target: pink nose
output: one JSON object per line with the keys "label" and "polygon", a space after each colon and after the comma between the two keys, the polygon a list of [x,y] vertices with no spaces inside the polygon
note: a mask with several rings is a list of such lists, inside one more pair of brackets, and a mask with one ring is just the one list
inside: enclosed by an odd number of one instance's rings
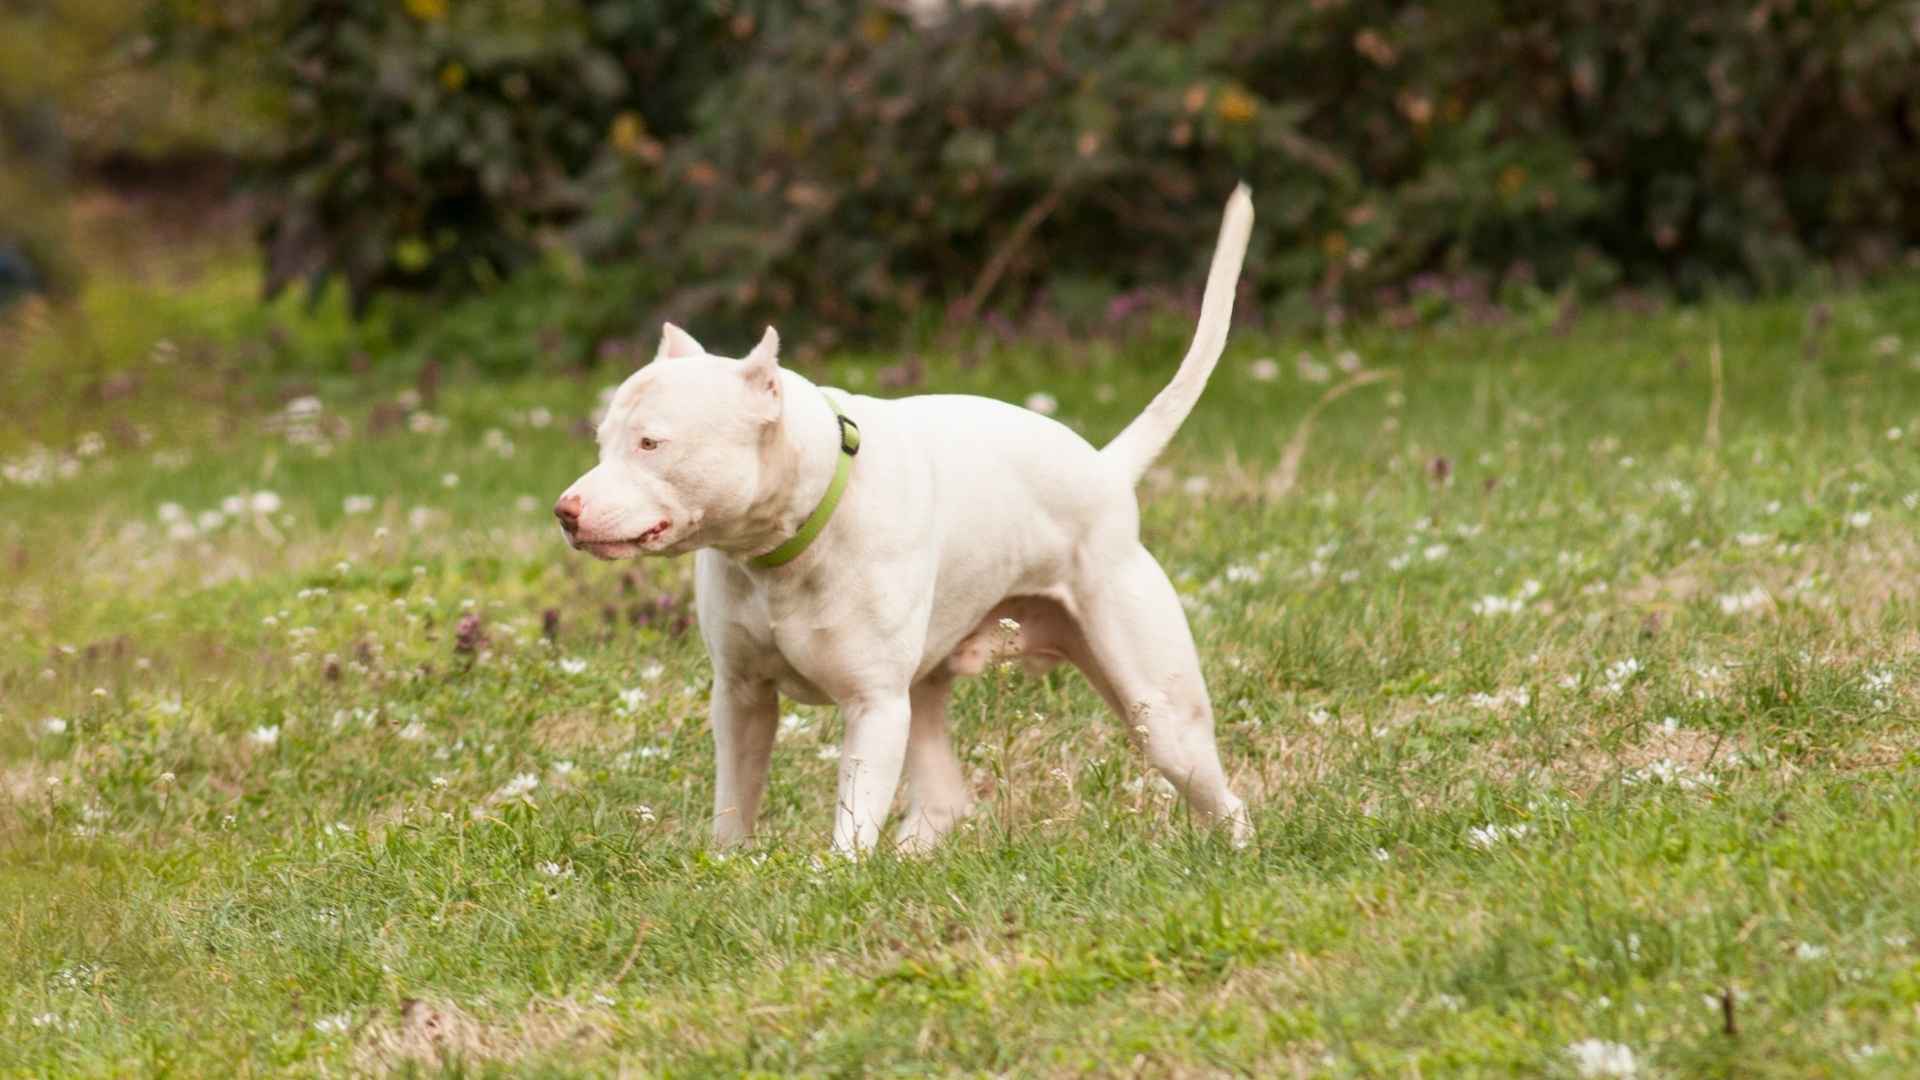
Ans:
{"label": "pink nose", "polygon": [[581,496],[576,493],[567,493],[560,498],[554,508],[554,513],[565,531],[571,533],[577,531],[583,503]]}

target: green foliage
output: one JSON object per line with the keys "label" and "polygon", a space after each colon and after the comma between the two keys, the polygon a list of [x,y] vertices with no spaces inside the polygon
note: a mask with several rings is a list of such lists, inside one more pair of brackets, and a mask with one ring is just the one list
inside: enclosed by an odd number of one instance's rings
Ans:
{"label": "green foliage", "polygon": [[275,41],[271,69],[288,94],[287,145],[272,166],[271,282],[344,276],[358,301],[381,289],[471,290],[551,253],[637,262],[667,282],[635,304],[688,319],[704,311],[860,332],[993,311],[1022,314],[1039,294],[1073,328],[1106,324],[1167,288],[1185,288],[1235,179],[1253,183],[1261,215],[1249,275],[1257,296],[1330,311],[1381,307],[1400,323],[1552,293],[1637,285],[1697,295],[1717,285],[1778,289],[1821,261],[1869,272],[1896,262],[1920,236],[1920,52],[1907,5],[1586,0],[1556,5],[1118,1],[967,8],[919,25],[888,4],[615,3],[610,0],[413,0],[407,5],[265,0],[251,39]]}
{"label": "green foliage", "polygon": [[695,137],[678,148],[679,188],[696,206],[675,220],[724,223],[668,241],[705,258],[693,280],[728,282],[727,297],[804,310],[845,326],[939,300],[1019,306],[1039,288],[1096,280],[1116,290],[1187,282],[1233,179],[1252,182],[1262,217],[1249,272],[1260,295],[1381,303],[1414,316],[1413,295],[1461,287],[1422,273],[1478,274],[1464,299],[1485,303],[1492,286],[1662,284],[1692,295],[1721,280],[1777,288],[1819,257],[1867,269],[1886,265],[1920,235],[1916,38],[1897,5],[1578,4],[1189,4],[1120,0],[1104,4],[1037,5],[1031,16],[976,10],[921,30],[872,8],[808,20],[709,94]]}
{"label": "green foliage", "polygon": [[174,40],[214,55],[250,49],[283,96],[284,130],[263,172],[270,198],[263,237],[270,293],[299,280],[318,290],[337,276],[359,309],[378,290],[454,293],[484,287],[537,261],[555,226],[577,218],[593,190],[582,181],[603,153],[659,154],[662,139],[683,134],[695,89],[741,50],[759,25],[747,8],[717,3],[616,3],[593,0],[428,0],[375,4],[322,0],[265,0],[236,12],[222,5],[179,0],[165,18]]}

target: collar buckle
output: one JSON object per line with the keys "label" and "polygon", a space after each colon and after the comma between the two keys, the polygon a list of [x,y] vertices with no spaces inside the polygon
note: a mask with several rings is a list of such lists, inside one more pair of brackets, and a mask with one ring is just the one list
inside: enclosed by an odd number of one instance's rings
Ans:
{"label": "collar buckle", "polygon": [[861,442],[860,431],[857,424],[849,417],[836,411],[841,437],[840,443],[842,451],[849,456],[857,455]]}

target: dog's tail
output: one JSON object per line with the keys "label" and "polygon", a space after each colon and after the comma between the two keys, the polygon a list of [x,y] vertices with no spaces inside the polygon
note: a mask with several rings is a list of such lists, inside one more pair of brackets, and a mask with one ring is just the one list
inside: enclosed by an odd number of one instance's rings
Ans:
{"label": "dog's tail", "polygon": [[1205,287],[1201,312],[1195,336],[1173,380],[1152,401],[1145,410],[1102,450],[1103,455],[1127,471],[1136,483],[1168,444],[1197,402],[1222,353],[1229,328],[1234,295],[1254,216],[1248,187],[1240,183],[1228,201]]}

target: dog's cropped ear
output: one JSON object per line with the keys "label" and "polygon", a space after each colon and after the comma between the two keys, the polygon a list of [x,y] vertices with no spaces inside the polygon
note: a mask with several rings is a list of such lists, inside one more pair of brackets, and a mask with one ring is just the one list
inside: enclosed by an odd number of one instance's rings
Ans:
{"label": "dog's cropped ear", "polygon": [[763,405],[762,418],[769,421],[778,419],[781,413],[781,384],[778,361],[779,339],[775,329],[768,327],[760,341],[741,362],[741,374],[756,401]]}
{"label": "dog's cropped ear", "polygon": [[691,357],[705,355],[706,351],[703,346],[688,333],[674,324],[669,322],[663,324],[661,339],[655,359]]}

